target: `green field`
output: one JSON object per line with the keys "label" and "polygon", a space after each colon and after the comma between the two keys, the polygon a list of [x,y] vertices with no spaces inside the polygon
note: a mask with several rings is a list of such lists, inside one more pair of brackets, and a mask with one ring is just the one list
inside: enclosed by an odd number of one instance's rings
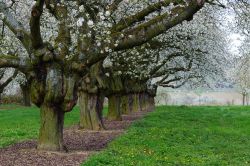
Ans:
{"label": "green field", "polygon": [[[104,150],[89,158],[84,164],[86,166],[110,165],[111,166],[127,166],[132,165],[136,166],[179,165],[219,165],[233,165],[237,166],[246,165],[250,165],[250,107],[202,107],[170,106],[157,107],[156,111],[151,113],[141,120],[133,124],[126,133],[115,140]],[[0,106],[0,146],[1,148],[16,142],[24,140],[37,138],[39,127],[39,113],[38,108],[34,107],[29,108],[11,105],[13,106]],[[66,126],[78,123],[79,110],[77,107],[72,112],[67,113],[65,121]]]}
{"label": "green field", "polygon": [[179,107],[170,106],[168,107],[158,107],[156,111],[151,113],[146,117],[144,119],[137,122],[128,130],[128,132],[117,139],[110,144],[107,149],[91,157],[85,162],[84,166],[144,166],[189,165],[191,166],[202,165],[212,166],[231,165],[235,166],[250,165],[250,107],[187,107],[183,106]]}
{"label": "green field", "polygon": [[[0,148],[2,148],[11,144],[22,141],[23,140],[33,139],[37,139],[40,126],[40,120],[39,109],[36,107],[23,107],[16,105],[1,105],[0,108]],[[65,120],[65,127],[76,124],[79,122],[79,108],[75,107],[73,111],[68,113],[66,113]],[[104,112],[106,115],[107,111],[107,108],[105,108]]]}
{"label": "green field", "polygon": [[[0,148],[4,147],[11,144],[24,140],[31,139],[37,139],[38,135],[40,118],[39,120],[39,109],[36,107],[22,107],[14,105],[2,105],[0,108]],[[78,123],[79,119],[79,110],[77,107],[71,112],[66,114],[65,119],[65,126],[73,125],[74,124]]]}

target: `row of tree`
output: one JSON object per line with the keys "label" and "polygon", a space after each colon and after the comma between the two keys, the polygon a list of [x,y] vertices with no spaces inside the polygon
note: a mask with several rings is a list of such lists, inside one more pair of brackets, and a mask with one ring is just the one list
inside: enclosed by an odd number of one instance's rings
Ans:
{"label": "row of tree", "polygon": [[220,10],[221,4],[214,1],[206,1],[213,5],[217,5],[215,9],[210,6],[204,7],[205,1],[201,0],[176,1],[172,0],[148,1],[106,0],[72,0],[68,1],[48,0],[23,0],[22,2],[13,0],[2,0],[0,4],[0,16],[2,31],[0,54],[0,68],[14,68],[24,74],[29,89],[32,102],[40,108],[41,124],[37,148],[41,150],[65,150],[63,143],[63,123],[65,113],[71,111],[78,101],[80,106],[80,128],[97,130],[104,129],[102,118],[102,112],[104,97],[109,98],[109,105],[108,120],[121,120],[121,115],[140,110],[152,110],[154,103],[154,98],[157,86],[178,88],[191,79],[193,83],[208,81],[206,79],[220,75],[222,71],[220,63],[224,62],[224,39],[216,25],[216,21],[211,20],[211,11]]}

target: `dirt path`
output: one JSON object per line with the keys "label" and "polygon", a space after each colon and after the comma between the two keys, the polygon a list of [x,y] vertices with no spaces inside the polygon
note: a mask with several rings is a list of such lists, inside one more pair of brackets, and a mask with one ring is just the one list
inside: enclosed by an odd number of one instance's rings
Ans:
{"label": "dirt path", "polygon": [[80,131],[77,126],[73,126],[64,130],[64,141],[68,149],[68,153],[48,152],[37,151],[35,148],[36,146],[36,141],[34,140],[22,142],[12,145],[6,148],[0,149],[0,166],[75,166],[79,165],[91,155],[101,150],[106,147],[108,143],[118,136],[122,134],[127,127],[134,121],[140,118],[146,114],[145,112],[139,112],[134,114],[130,115],[123,116],[123,121],[110,121],[104,120],[104,123],[107,129],[108,130],[102,131]]}

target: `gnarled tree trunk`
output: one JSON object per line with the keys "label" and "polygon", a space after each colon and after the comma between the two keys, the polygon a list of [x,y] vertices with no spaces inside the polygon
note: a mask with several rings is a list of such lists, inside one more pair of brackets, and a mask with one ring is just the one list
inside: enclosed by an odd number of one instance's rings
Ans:
{"label": "gnarled tree trunk", "polygon": [[122,119],[120,107],[121,103],[121,96],[119,95],[112,95],[108,96],[108,117],[107,115],[108,120],[112,120],[121,121]]}
{"label": "gnarled tree trunk", "polygon": [[102,118],[102,112],[103,108],[104,96],[96,94],[93,94],[85,92],[79,92],[79,96],[80,114],[80,123],[79,125],[80,129],[99,130],[105,129]]}
{"label": "gnarled tree trunk", "polygon": [[79,77],[76,75],[65,73],[60,64],[49,64],[51,65],[41,66],[36,74],[31,77],[31,98],[33,103],[40,108],[40,128],[37,149],[47,151],[65,151],[66,149],[64,145],[63,138],[63,134],[64,114],[72,110],[75,105],[77,101],[77,90]]}
{"label": "gnarled tree trunk", "polygon": [[139,94],[135,93],[133,95],[132,93],[132,97],[131,95],[132,99],[131,112],[136,112],[140,111],[140,105],[139,98]]}
{"label": "gnarled tree trunk", "polygon": [[242,95],[242,105],[245,106],[246,104],[246,94],[244,92]]}
{"label": "gnarled tree trunk", "polygon": [[155,100],[153,96],[149,96],[149,102],[148,111],[154,111],[155,109]]}
{"label": "gnarled tree trunk", "polygon": [[31,94],[30,89],[30,83],[26,82],[25,84],[21,84],[20,86],[22,91],[23,97],[23,105],[26,106],[31,106],[31,101],[30,92]]}
{"label": "gnarled tree trunk", "polygon": [[131,112],[129,104],[129,95],[123,95],[121,98],[121,102],[120,106],[121,114],[129,114]]}
{"label": "gnarled tree trunk", "polygon": [[105,129],[103,122],[102,115],[104,99],[103,89],[105,85],[103,78],[102,67],[102,62],[99,62],[94,65],[92,65],[89,72],[86,76],[86,77],[82,78],[81,85],[79,88],[79,92],[80,116],[80,126],[79,124],[80,129],[97,130],[101,130]]}
{"label": "gnarled tree trunk", "polygon": [[148,111],[149,107],[148,109],[149,105],[149,99],[148,94],[143,92],[144,93],[140,93],[140,99],[139,97],[140,101],[140,110],[145,112]]}
{"label": "gnarled tree trunk", "polygon": [[43,104],[40,109],[40,112],[41,124],[38,142],[37,149],[40,150],[59,151],[64,151],[67,149],[64,147],[63,140],[63,132],[64,116],[64,112],[60,106],[59,105],[47,104]]}

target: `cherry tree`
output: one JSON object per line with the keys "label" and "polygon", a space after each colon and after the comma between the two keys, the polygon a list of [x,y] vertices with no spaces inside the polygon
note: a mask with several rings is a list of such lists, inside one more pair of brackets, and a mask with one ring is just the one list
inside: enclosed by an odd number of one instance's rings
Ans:
{"label": "cherry tree", "polygon": [[[175,88],[179,88],[188,82],[199,83],[199,85],[206,84],[212,79],[217,79],[224,74],[223,69],[224,64],[226,61],[225,55],[227,55],[226,46],[225,47],[227,41],[223,35],[223,32],[218,27],[209,25],[210,24],[216,24],[216,21],[210,21],[214,19],[205,19],[210,14],[206,12],[212,9],[207,7],[207,10],[197,14],[193,21],[187,25],[187,23],[177,26],[163,35],[142,46],[131,49],[110,54],[104,63],[107,71],[107,76],[110,81],[108,84],[108,93],[106,93],[109,99],[109,109],[108,118],[115,120],[121,120],[121,114],[133,111],[137,111],[145,105],[145,100],[143,103],[143,98],[147,97],[147,83],[159,86]],[[151,81],[153,78],[155,81]],[[130,108],[132,104],[132,109]]]}
{"label": "cherry tree", "polygon": [[63,127],[64,113],[72,110],[77,100],[77,91],[80,84],[80,80],[88,73],[91,66],[103,60],[111,52],[123,50],[135,47],[147,42],[186,20],[191,20],[194,14],[202,8],[205,2],[202,0],[180,1],[170,1],[168,0],[147,2],[143,1],[130,2],[121,0],[107,1],[67,1],[42,0],[33,1],[31,0],[18,1],[12,0],[4,0],[0,2],[0,19],[3,23],[13,35],[12,39],[17,41],[19,49],[24,51],[23,56],[10,52],[3,53],[0,58],[0,68],[11,67],[16,68],[31,79],[31,96],[32,102],[40,108],[41,116],[41,125],[37,148],[43,150],[65,150],[63,143]]}
{"label": "cherry tree", "polygon": [[234,80],[239,91],[242,95],[242,104],[244,105],[249,104],[250,85],[250,60],[249,56],[245,56],[241,57],[237,65],[236,66],[235,70],[236,70],[234,74]]}
{"label": "cherry tree", "polygon": [[19,72],[19,74],[17,76],[16,80],[16,84],[18,84],[21,90],[23,98],[22,103],[25,106],[31,106],[31,94],[30,96],[31,92],[30,93],[31,89],[31,82],[30,78],[28,78],[23,74]]}
{"label": "cherry tree", "polygon": [[237,48],[237,52],[232,59],[232,64],[235,66],[230,71],[229,75],[235,84],[236,85],[236,89],[242,94],[242,103],[243,105],[248,104],[249,100],[250,75],[250,69],[249,71],[250,65],[250,48],[249,50],[250,42],[250,30],[249,32],[250,26],[249,16],[250,14],[250,2],[246,0],[241,0],[237,3],[233,1],[229,3],[231,4],[231,5],[234,10],[235,20],[234,32],[239,34],[242,38],[241,45]]}

